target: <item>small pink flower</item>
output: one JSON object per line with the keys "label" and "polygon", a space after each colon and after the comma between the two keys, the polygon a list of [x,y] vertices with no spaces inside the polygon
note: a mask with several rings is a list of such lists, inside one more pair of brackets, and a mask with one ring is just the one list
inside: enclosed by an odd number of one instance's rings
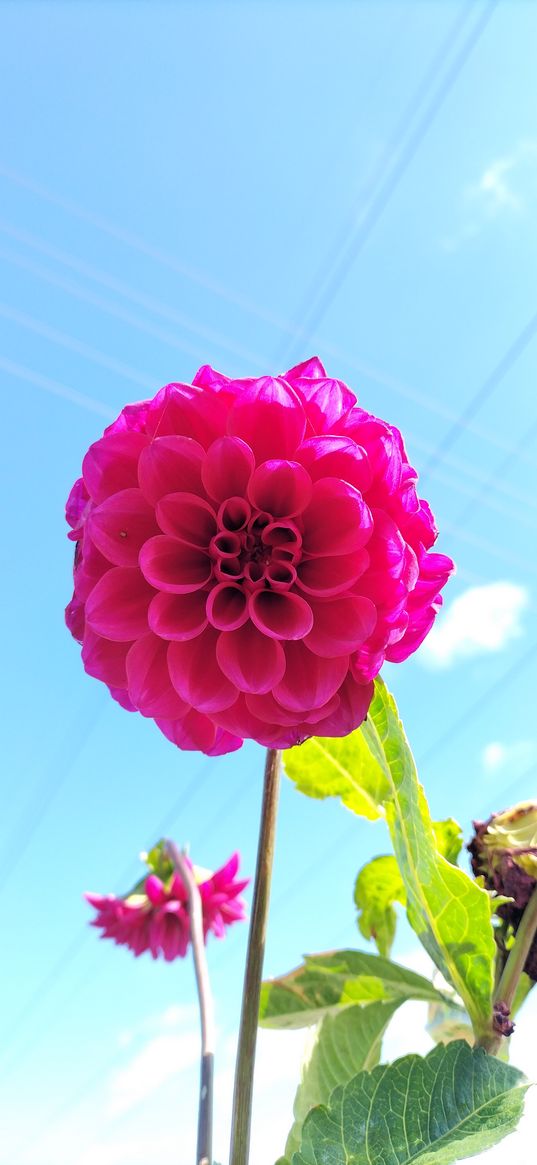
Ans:
{"label": "small pink flower", "polygon": [[89,450],[66,507],[75,547],[74,594],[65,614],[70,631],[81,643],[85,671],[106,683],[119,704],[153,719],[173,744],[215,755],[237,749],[247,737],[267,747],[288,747],[313,735],[344,736],[364,721],[372,695],[372,681],[385,660],[400,661],[416,650],[430,629],[442,601],[440,593],[454,567],[449,558],[431,551],[437,532],[429,506],[417,497],[415,472],[408,462],[399,430],[359,408],[354,394],[341,382],[329,378],[316,357],[278,377],[233,380],[205,366],[190,385],[169,384],[152,400],[128,406]]}
{"label": "small pink flower", "polygon": [[[190,942],[190,924],[187,892],[178,872],[169,872],[169,865],[165,863],[167,867],[162,877],[152,872],[125,898],[112,895],[86,894],[85,898],[98,912],[90,924],[100,929],[102,938],[109,938],[119,945],[125,945],[137,956],[149,950],[153,958],[163,957],[167,962],[186,955]],[[203,926],[205,941],[211,932],[218,938],[225,937],[226,927],[245,919],[246,904],[240,895],[250,880],[238,880],[239,855],[235,853],[224,866],[213,874],[193,868],[202,901]]]}

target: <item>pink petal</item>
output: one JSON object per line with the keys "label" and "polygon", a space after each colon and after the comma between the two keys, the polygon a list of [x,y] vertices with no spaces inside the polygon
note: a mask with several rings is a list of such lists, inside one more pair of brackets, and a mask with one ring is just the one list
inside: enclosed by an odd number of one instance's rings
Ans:
{"label": "pink petal", "polygon": [[336,711],[315,724],[315,735],[323,737],[343,737],[356,729],[365,720],[374,692],[373,683],[358,684],[349,673],[338,692],[339,705]]}
{"label": "pink petal", "polygon": [[111,569],[99,580],[86,601],[86,616],[88,624],[96,633],[114,641],[123,642],[134,640],[146,632],[148,628],[147,615],[149,603],[154,593],[137,568],[116,567]]}
{"label": "pink petal", "polygon": [[154,633],[165,640],[186,640],[197,637],[207,626],[206,605],[207,596],[205,591],[197,590],[192,592],[180,594],[175,594],[167,592],[160,592],[154,596],[149,606],[148,619],[149,626]]}
{"label": "pink petal", "polygon": [[222,503],[219,509],[217,517],[218,523],[223,530],[232,532],[243,530],[247,525],[251,517],[251,508],[248,502],[243,498],[236,496],[232,496]]}
{"label": "pink petal", "polygon": [[215,719],[229,732],[260,743],[264,747],[287,747],[297,742],[295,727],[287,728],[258,719],[250,710],[246,702],[245,696],[241,693],[235,703],[229,708],[215,714]]}
{"label": "pink petal", "polygon": [[308,648],[320,657],[333,657],[354,652],[374,631],[377,619],[375,604],[363,596],[341,596],[326,601],[312,600],[311,607],[313,614],[313,626],[305,641]]}
{"label": "pink petal", "polygon": [[324,478],[314,484],[312,501],[304,513],[303,549],[306,553],[325,556],[349,554],[362,548],[371,536],[373,525],[371,514],[359,491],[349,484],[336,478]]}
{"label": "pink petal", "polygon": [[201,476],[201,468],[205,454],[202,446],[191,438],[177,435],[155,437],[140,455],[138,466],[138,479],[140,488],[149,502],[155,504],[167,494],[179,491],[199,494],[203,492]]}
{"label": "pink petal", "polygon": [[250,596],[249,603],[249,613],[253,623],[262,633],[275,639],[293,640],[302,639],[311,630],[313,623],[313,613],[308,603],[297,594],[289,591],[280,591],[260,590]]}
{"label": "pink petal", "polygon": [[233,631],[244,624],[248,617],[248,603],[246,595],[241,587],[226,583],[222,583],[212,589],[207,599],[207,616],[212,626],[220,630]]}
{"label": "pink petal", "polygon": [[212,572],[211,562],[206,553],[199,548],[187,545],[175,538],[167,535],[163,535],[148,539],[140,553],[140,567],[145,577],[154,587],[167,592],[178,594],[186,594],[197,590],[205,585],[210,579]]}
{"label": "pink petal", "polygon": [[320,557],[302,561],[297,567],[297,585],[309,595],[328,597],[336,595],[347,590],[364,574],[369,562],[369,557],[366,550],[359,550],[352,554],[348,554],[337,557]]}
{"label": "pink petal", "polygon": [[269,691],[283,675],[285,670],[285,658],[281,644],[275,640],[264,635],[249,622],[237,630],[221,632],[218,640],[216,651],[218,662],[224,673],[228,678],[240,691],[247,692],[261,693]]}
{"label": "pink petal", "polygon": [[191,546],[206,548],[217,531],[216,516],[213,509],[208,503],[192,494],[186,493],[173,493],[165,496],[157,503],[156,514],[159,525],[164,533],[178,538],[183,542]]}
{"label": "pink petal", "polygon": [[184,750],[194,751],[198,750],[209,756],[216,756],[223,755],[236,750],[242,746],[243,740],[241,736],[233,735],[217,725],[206,715],[192,709],[185,717],[177,721],[156,720],[157,725],[167,738],[178,747]]}
{"label": "pink petal", "polygon": [[319,378],[299,377],[295,376],[292,382],[294,388],[304,401],[306,415],[314,431],[318,433],[330,432],[339,420],[351,411],[356,404],[356,397],[343,382],[329,378]]}
{"label": "pink petal", "polygon": [[284,677],[274,685],[274,695],[285,707],[298,712],[307,712],[326,703],[333,696],[340,686],[348,670],[348,656],[343,656],[332,659],[321,659],[308,650],[306,646],[300,642],[287,642],[285,646],[285,658],[286,664]]}
{"label": "pink petal", "polygon": [[236,437],[223,436],[216,440],[209,448],[205,457],[202,470],[203,483],[207,491],[216,501],[221,502],[233,496],[242,496],[246,494],[248,483],[255,466],[255,460],[252,450],[245,442]]}
{"label": "pink petal", "polygon": [[250,383],[235,400],[228,418],[228,432],[243,439],[253,450],[257,463],[273,458],[292,457],[304,436],[306,420],[303,408],[299,399],[283,379],[266,376]]}
{"label": "pink petal", "polygon": [[217,661],[218,634],[212,627],[208,627],[204,632],[195,639],[183,642],[171,642],[168,649],[168,665],[172,682],[179,695],[200,712],[211,713],[229,707],[237,697],[235,687]]}
{"label": "pink petal", "polygon": [[158,876],[151,874],[146,878],[145,885],[145,892],[152,905],[159,905],[166,900],[163,884],[161,880]]}
{"label": "pink petal", "polygon": [[130,642],[114,642],[97,635],[88,627],[85,632],[82,653],[82,658],[85,670],[90,675],[113,687],[120,688],[127,688],[126,657],[130,646]]}
{"label": "pink petal", "polygon": [[302,512],[309,503],[312,493],[312,482],[306,470],[297,462],[279,459],[265,462],[258,466],[251,479],[248,490],[249,498],[257,508],[270,514],[275,518],[290,517]]}
{"label": "pink petal", "polygon": [[304,442],[297,451],[297,459],[304,465],[314,482],[324,477],[339,478],[348,482],[363,493],[369,488],[373,479],[366,452],[349,437],[331,436],[317,436]]}
{"label": "pink petal", "polygon": [[153,509],[146,500],[139,489],[132,488],[119,491],[111,496],[91,511],[88,521],[88,531],[95,546],[109,561],[118,566],[137,566],[140,549],[147,539],[159,533]]}
{"label": "pink petal", "polygon": [[317,379],[326,377],[326,372],[322,363],[318,357],[312,357],[288,370],[285,374],[285,379],[291,383],[298,378],[304,378]]}
{"label": "pink petal", "polygon": [[141,433],[124,431],[111,434],[102,438],[90,447],[83,461],[83,476],[85,485],[94,502],[99,503],[105,500],[109,495],[125,489],[138,486],[138,461],[141,453],[148,443],[150,438]]}
{"label": "pink petal", "polygon": [[149,632],[132,645],[128,653],[126,662],[129,696],[137,708],[147,717],[179,718],[188,711],[188,705],[180,699],[172,685],[167,663],[167,654],[168,644],[153,633]]}

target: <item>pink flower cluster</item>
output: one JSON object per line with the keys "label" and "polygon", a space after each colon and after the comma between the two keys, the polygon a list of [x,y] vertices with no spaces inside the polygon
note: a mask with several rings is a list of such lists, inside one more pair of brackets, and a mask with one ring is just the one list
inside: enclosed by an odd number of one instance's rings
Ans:
{"label": "pink flower cluster", "polygon": [[150,401],[128,406],[89,450],[66,508],[76,546],[73,598],[66,611],[68,627],[81,643],[85,671],[106,683],[122,706],[154,719],[168,738],[180,747],[214,755],[234,750],[248,737],[267,747],[288,747],[313,735],[344,736],[364,720],[372,695],[372,681],[385,660],[400,661],[415,651],[430,629],[441,602],[440,592],[454,567],[449,558],[431,551],[437,533],[429,506],[416,495],[416,471],[409,465],[399,430],[362,410],[346,384],[328,377],[316,357],[278,377],[234,380],[204,365],[191,385],[169,384]]}
{"label": "pink flower cluster", "polygon": [[[98,913],[91,924],[102,931],[101,937],[112,939],[117,945],[126,945],[137,957],[149,950],[154,960],[160,956],[169,961],[186,955],[190,942],[190,925],[187,891],[179,874],[175,871],[166,880],[151,872],[140,888],[125,897],[87,893],[85,897]],[[205,941],[210,932],[222,939],[228,926],[245,919],[245,901],[239,896],[249,880],[236,880],[240,857],[236,852],[224,866],[213,874],[198,875],[197,879],[202,905],[203,925]]]}

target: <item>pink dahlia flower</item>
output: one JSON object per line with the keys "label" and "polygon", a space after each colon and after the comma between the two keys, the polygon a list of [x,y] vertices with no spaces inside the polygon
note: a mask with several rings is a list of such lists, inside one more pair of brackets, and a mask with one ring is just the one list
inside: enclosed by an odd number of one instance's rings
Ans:
{"label": "pink dahlia flower", "polygon": [[[88,893],[84,897],[98,911],[91,924],[101,930],[101,937],[112,939],[117,945],[125,945],[137,956],[149,950],[154,959],[162,956],[167,962],[186,955],[190,942],[190,924],[187,892],[179,873],[171,872],[167,878],[151,873],[126,897]],[[240,895],[249,880],[237,880],[239,856],[236,852],[224,866],[213,874],[193,868],[201,898],[204,936],[206,941],[209,932],[222,939],[229,925],[245,919],[246,904]]]}
{"label": "pink dahlia flower", "polygon": [[344,736],[364,721],[372,695],[372,681],[385,660],[400,661],[415,651],[430,629],[441,602],[440,591],[454,568],[450,558],[431,552],[437,533],[429,506],[416,495],[416,471],[409,465],[399,430],[361,409],[345,384],[329,378],[316,357],[280,376],[234,380],[204,366],[190,384],[168,384],[152,400],[128,406],[89,450],[66,506],[75,546],[74,595],[66,613],[69,628],[81,644],[85,671],[106,683],[121,705],[153,719],[174,744],[214,755],[237,749],[247,737],[267,747],[288,747],[313,735]]}

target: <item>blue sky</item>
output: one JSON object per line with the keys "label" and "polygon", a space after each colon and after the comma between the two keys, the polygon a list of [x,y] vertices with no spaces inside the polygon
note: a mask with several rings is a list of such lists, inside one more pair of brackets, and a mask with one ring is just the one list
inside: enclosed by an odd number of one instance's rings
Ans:
{"label": "blue sky", "polygon": [[[214,2],[19,3],[0,3],[0,96],[4,113],[0,151],[0,363],[4,434],[3,639],[4,799],[0,843],[0,891],[7,944],[2,971],[0,1084],[7,1111],[6,1165],[135,1165],[158,1153],[179,1165],[193,1157],[190,1076],[196,1041],[192,974],[184,964],[163,967],[98,943],[80,895],[84,889],[123,890],[137,877],[136,855],[165,830],[190,845],[195,861],[213,867],[239,847],[247,874],[253,872],[263,753],[254,745],[219,761],[175,751],[148,722],[122,712],[85,672],[61,620],[70,591],[71,547],[65,537],[62,507],[85,450],[126,401],[149,395],[169,380],[189,380],[202,362],[236,375],[280,369],[315,352],[357,391],[364,406],[400,426],[440,525],[439,548],[455,557],[459,572],[448,588],[445,618],[418,657],[385,673],[401,709],[435,816],[455,814],[468,834],[471,819],[535,793],[537,772],[535,713],[536,360],[537,144],[534,63],[537,11],[530,3]],[[306,950],[356,943],[351,884],[361,863],[387,846],[383,827],[354,820],[340,806],[306,801],[284,784],[266,972],[284,971]],[[260,1116],[255,1165],[271,1165],[284,1142],[298,1051],[292,1037],[263,1035],[258,1089],[273,1117]],[[222,1096],[229,1084],[246,928],[235,928],[225,945],[210,947],[221,1039]],[[422,1047],[416,1018],[410,1011],[391,1052]],[[416,960],[410,934],[401,926],[398,955]],[[227,1101],[218,1109],[222,1156]]]}

